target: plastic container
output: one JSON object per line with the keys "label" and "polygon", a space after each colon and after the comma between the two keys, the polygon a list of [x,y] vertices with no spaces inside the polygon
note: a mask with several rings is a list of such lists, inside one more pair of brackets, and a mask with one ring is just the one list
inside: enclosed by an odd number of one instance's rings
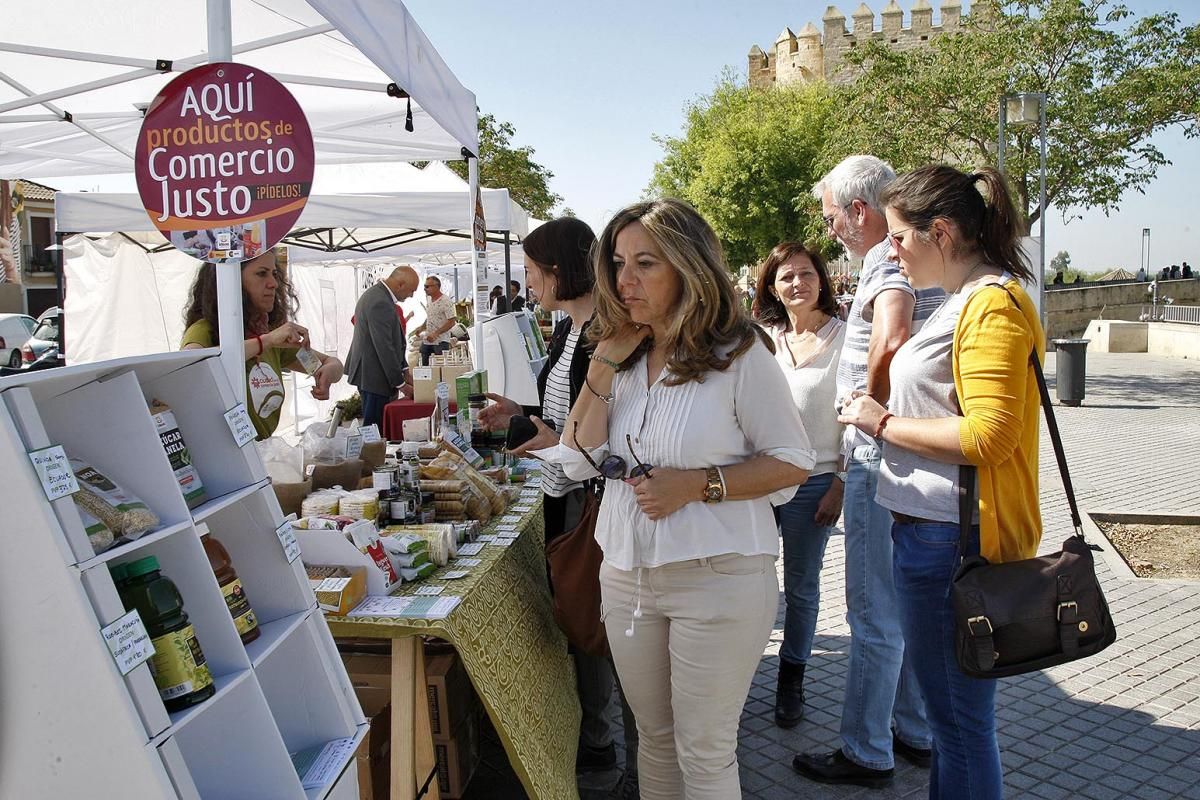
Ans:
{"label": "plastic container", "polygon": [[121,596],[127,610],[137,610],[155,648],[155,652],[149,663],[156,685],[168,712],[179,711],[204,701],[215,693],[215,685],[201,648],[183,607],[183,600],[174,583],[160,573],[157,557],[149,556],[127,564],[124,590]]}
{"label": "plastic container", "polygon": [[243,643],[247,644],[258,638],[261,634],[256,616],[246,596],[243,585],[234,568],[228,552],[221,543],[208,532],[207,526],[201,524],[196,527],[201,534],[201,541],[212,569],[217,579],[227,606]]}

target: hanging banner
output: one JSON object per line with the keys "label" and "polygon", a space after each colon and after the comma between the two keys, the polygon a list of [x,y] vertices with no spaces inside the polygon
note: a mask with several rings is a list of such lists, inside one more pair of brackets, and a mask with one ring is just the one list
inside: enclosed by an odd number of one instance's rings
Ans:
{"label": "hanging banner", "polygon": [[482,319],[490,314],[489,295],[489,287],[487,281],[487,231],[481,192],[477,186],[475,194],[472,224],[473,258],[476,285],[474,295],[474,312],[476,319]]}
{"label": "hanging banner", "polygon": [[294,226],[306,203],[311,187],[315,161],[312,132],[298,102],[280,82],[260,69],[229,62],[205,65],[189,70],[170,82],[155,98],[147,110],[136,145],[135,174],[141,201],[155,225],[175,247],[194,257],[217,263],[236,263],[253,258],[278,243]]}

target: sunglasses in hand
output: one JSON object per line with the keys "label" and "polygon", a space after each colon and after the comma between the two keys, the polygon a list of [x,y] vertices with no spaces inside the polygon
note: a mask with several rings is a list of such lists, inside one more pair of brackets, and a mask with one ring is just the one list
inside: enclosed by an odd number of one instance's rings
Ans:
{"label": "sunglasses in hand", "polygon": [[652,477],[652,467],[642,463],[632,448],[631,436],[626,434],[626,443],[637,466],[627,472],[627,462],[620,456],[610,455],[598,464],[593,460],[585,448],[580,445],[577,438],[578,424],[576,420],[572,432],[576,447],[588,462],[601,476],[611,480],[621,480],[627,478]]}

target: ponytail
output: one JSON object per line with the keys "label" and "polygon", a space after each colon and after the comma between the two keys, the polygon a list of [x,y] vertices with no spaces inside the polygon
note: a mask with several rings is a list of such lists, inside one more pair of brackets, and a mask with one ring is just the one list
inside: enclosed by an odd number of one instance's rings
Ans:
{"label": "ponytail", "polygon": [[1002,268],[1022,280],[1032,283],[1034,275],[1026,255],[1020,246],[1022,233],[1013,201],[1003,176],[997,169],[987,167],[971,176],[973,188],[982,182],[985,189],[983,217],[978,236],[979,246],[985,258],[991,263]]}

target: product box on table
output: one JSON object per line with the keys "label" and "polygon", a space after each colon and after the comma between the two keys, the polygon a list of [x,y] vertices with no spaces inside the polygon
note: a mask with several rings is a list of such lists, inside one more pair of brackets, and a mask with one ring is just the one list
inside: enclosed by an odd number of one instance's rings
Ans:
{"label": "product box on table", "polygon": [[410,372],[413,385],[413,400],[418,403],[434,403],[436,387],[440,380],[440,368],[433,366],[423,366],[421,367],[411,367]]}
{"label": "product box on table", "polygon": [[459,723],[448,740],[440,741],[435,738],[434,746],[440,796],[446,800],[456,800],[462,796],[479,762],[479,741],[480,715],[477,707]]}
{"label": "product box on table", "polygon": [[469,405],[469,395],[474,394],[485,394],[488,390],[487,374],[486,370],[475,370],[458,375],[454,382],[456,403],[458,409],[466,409]]}

